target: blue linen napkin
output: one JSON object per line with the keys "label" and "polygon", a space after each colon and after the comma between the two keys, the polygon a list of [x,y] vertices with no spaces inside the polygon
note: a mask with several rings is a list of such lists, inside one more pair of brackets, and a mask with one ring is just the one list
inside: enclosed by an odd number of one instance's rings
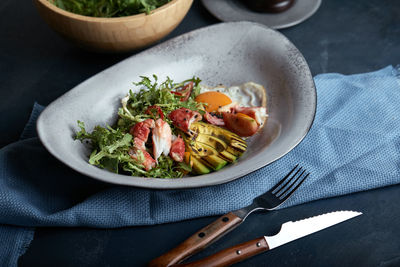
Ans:
{"label": "blue linen napkin", "polygon": [[359,75],[323,74],[315,77],[318,96],[317,114],[312,129],[303,141],[283,158],[261,169],[242,178],[226,184],[198,189],[161,191],[111,185],[83,176],[68,168],[51,156],[41,144],[36,136],[34,128],[36,119],[42,108],[36,103],[31,117],[21,137],[21,141],[8,145],[0,150],[0,240],[9,240],[0,244],[0,265],[12,266],[16,264],[18,258],[28,246],[33,237],[34,227],[43,226],[82,226],[102,228],[157,224],[204,216],[221,214],[250,204],[253,198],[269,189],[274,184],[297,163],[307,168],[312,174],[297,193],[286,203],[284,207],[295,205],[309,201],[400,183],[400,69],[389,66],[378,71]]}

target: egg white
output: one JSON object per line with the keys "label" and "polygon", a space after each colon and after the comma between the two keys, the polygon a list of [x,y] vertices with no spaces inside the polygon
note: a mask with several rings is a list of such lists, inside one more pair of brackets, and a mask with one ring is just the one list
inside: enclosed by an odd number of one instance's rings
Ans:
{"label": "egg white", "polygon": [[241,106],[246,107],[266,107],[267,100],[266,97],[266,92],[265,88],[261,85],[253,82],[248,82],[243,84],[234,86],[228,87],[222,85],[214,87],[210,87],[205,85],[201,85],[200,89],[200,93],[212,91],[216,91],[222,93],[226,95],[234,102]]}

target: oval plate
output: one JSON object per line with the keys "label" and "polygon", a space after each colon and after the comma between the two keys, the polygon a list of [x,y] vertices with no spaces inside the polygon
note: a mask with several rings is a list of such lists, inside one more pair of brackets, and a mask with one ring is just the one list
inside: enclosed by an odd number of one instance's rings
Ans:
{"label": "oval plate", "polygon": [[[83,82],[51,103],[42,113],[37,122],[37,128],[40,139],[51,154],[70,167],[83,174],[105,182],[131,186],[162,189],[202,187],[229,182],[267,165],[283,156],[296,146],[307,134],[312,124],[316,108],[316,90],[310,70],[303,56],[289,40],[278,32],[260,24],[248,22],[231,22],[218,24],[187,33],[131,57],[105,70]],[[78,141],[74,141],[73,137],[78,129],[77,120],[85,122],[87,130],[91,130],[97,125],[113,124],[117,119],[116,115],[120,104],[120,99],[125,96],[130,89],[135,89],[132,83],[139,81],[141,75],[152,76],[154,73],[162,80],[169,76],[175,81],[181,81],[193,76],[201,77],[203,84],[212,85],[222,84],[227,85],[235,85],[250,81],[264,85],[267,90],[269,119],[267,125],[258,133],[250,139],[248,149],[238,161],[216,172],[205,175],[173,179],[147,178],[116,174],[88,164],[90,147]]]}

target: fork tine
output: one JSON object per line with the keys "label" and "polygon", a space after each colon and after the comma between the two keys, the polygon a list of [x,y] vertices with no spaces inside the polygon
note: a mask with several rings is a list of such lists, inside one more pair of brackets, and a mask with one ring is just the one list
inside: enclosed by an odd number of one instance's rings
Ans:
{"label": "fork tine", "polygon": [[[275,195],[278,197],[280,197],[290,190],[297,182],[302,176],[305,172],[307,170],[300,168],[291,179],[290,182],[286,183]],[[302,171],[298,176],[297,175],[301,169]],[[291,183],[293,179],[294,181],[295,182]],[[298,177],[295,179],[294,179],[296,176]]]}
{"label": "fork tine", "polygon": [[[311,173],[307,173],[301,181],[281,200],[284,201],[290,197],[297,189],[297,188],[301,186],[301,185],[306,179],[309,175]],[[297,181],[296,179],[296,182],[292,184],[290,188],[288,188],[285,192],[286,194],[286,191],[290,189]],[[299,178],[297,179],[299,179],[304,172],[299,176]],[[282,194],[278,197],[280,197],[285,194]]]}
{"label": "fork tine", "polygon": [[285,182],[274,194],[276,195],[280,195],[280,191],[281,193],[287,186],[291,184],[294,179],[301,170],[303,170],[302,167],[298,167],[300,168],[293,174],[291,178],[286,181]]}
{"label": "fork tine", "polygon": [[277,183],[274,187],[269,190],[269,192],[273,192],[274,191],[293,173],[298,166],[298,163],[284,178]]}

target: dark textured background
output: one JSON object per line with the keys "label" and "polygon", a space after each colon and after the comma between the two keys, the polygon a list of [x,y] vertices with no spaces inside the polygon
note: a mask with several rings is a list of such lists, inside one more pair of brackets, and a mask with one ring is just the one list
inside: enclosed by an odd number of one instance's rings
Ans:
{"label": "dark textured background", "polygon": [[[238,266],[400,266],[400,208],[400,185],[310,203],[275,212],[253,214],[237,229],[193,258],[199,258],[229,246],[266,234],[273,234],[278,231],[281,223],[339,209],[349,209],[363,211],[364,215],[353,220],[297,241],[238,264]],[[39,17],[32,2],[19,0],[2,0],[0,4],[1,51],[0,56],[0,147],[17,140],[28,118],[34,101],[46,105],[79,83],[102,70],[133,54],[109,55],[99,55],[80,50],[65,41],[52,31]],[[311,18],[299,25],[280,31],[295,44],[304,55],[314,75],[327,72],[337,72],[347,74],[365,72],[400,63],[400,0],[323,0],[321,7]],[[29,249],[19,262],[21,266],[140,266],[178,244],[191,234],[216,218],[210,217],[157,226],[124,228],[115,230],[107,230],[76,228],[47,228],[37,229],[35,237]],[[220,22],[208,13],[199,0],[195,1],[190,11],[182,23],[165,40],[197,28]]]}

